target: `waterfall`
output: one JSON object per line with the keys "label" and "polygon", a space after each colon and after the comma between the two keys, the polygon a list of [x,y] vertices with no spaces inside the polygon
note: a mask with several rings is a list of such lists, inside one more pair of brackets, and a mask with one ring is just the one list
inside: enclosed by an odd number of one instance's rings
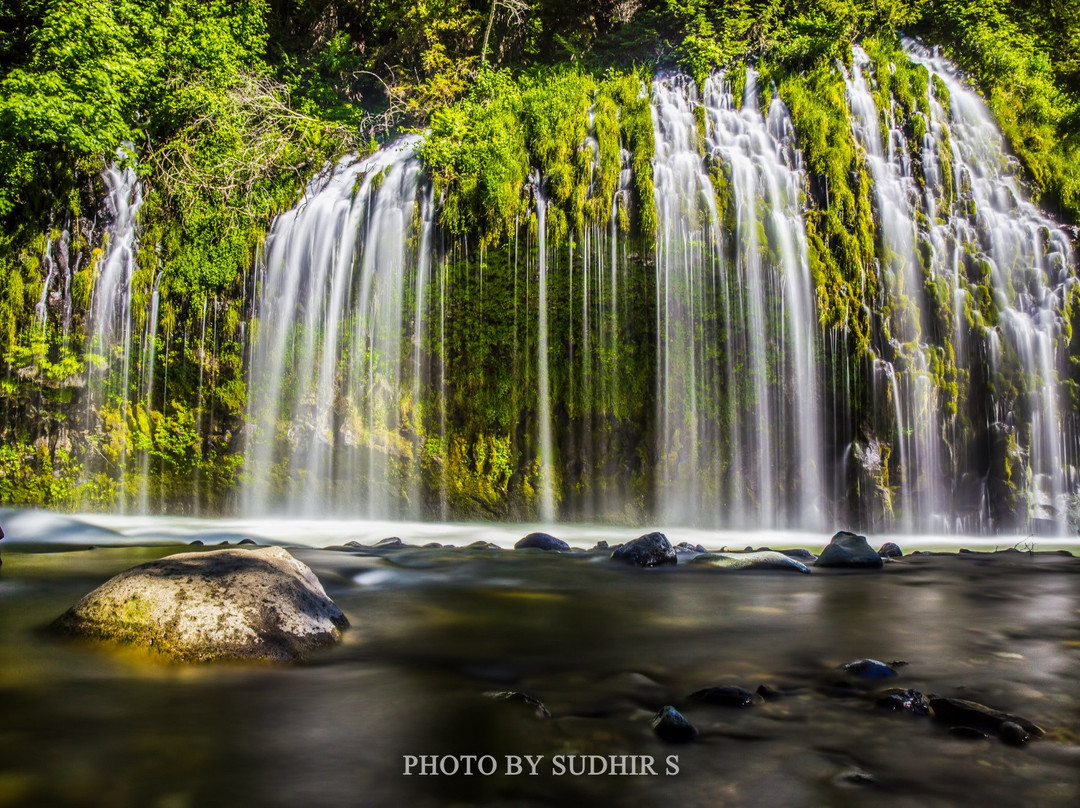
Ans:
{"label": "waterfall", "polygon": [[[103,207],[108,224],[105,230],[103,253],[96,268],[86,319],[87,384],[86,407],[87,422],[92,428],[97,417],[96,410],[106,404],[110,392],[121,401],[121,416],[126,419],[132,416],[134,404],[138,402],[138,390],[133,400],[131,386],[132,365],[141,359],[146,347],[146,340],[141,341],[142,352],[136,350],[135,319],[132,297],[138,239],[137,216],[143,201],[143,189],[132,166],[114,163],[103,171],[102,176],[107,192]],[[129,505],[126,484],[129,445],[125,439],[118,463],[121,512]],[[146,477],[144,473],[135,494],[135,504],[144,512],[147,505]],[[116,156],[122,160],[130,150],[123,146]],[[156,316],[148,319],[156,330]],[[148,457],[143,452],[144,467]]]}
{"label": "waterfall", "polygon": [[[749,69],[742,104],[737,106],[729,84],[721,74],[706,80],[703,99],[685,76],[660,77],[654,82],[655,190],[659,224],[656,242],[658,492],[662,519],[730,526],[818,525],[822,522],[823,467],[815,308],[800,201],[803,177],[787,107],[775,96],[764,116],[759,108],[756,73]],[[700,124],[694,108],[705,111]]]}
{"label": "waterfall", "polygon": [[825,528],[856,489],[853,518],[878,529],[930,531],[1011,529],[1003,499],[1022,500],[1022,523],[1041,529],[1063,529],[1076,447],[1063,422],[1064,296],[1076,267],[1067,235],[1026,198],[1017,167],[984,104],[942,58],[908,42],[905,50],[935,78],[912,110],[879,90],[875,63],[858,47],[844,76],[852,134],[872,180],[878,283],[862,281],[862,304],[872,323],[869,353],[854,355],[848,322],[821,322],[804,218],[809,187],[789,110],[776,91],[762,104],[758,73],[748,67],[741,99],[722,72],[698,86],[685,75],[657,75],[651,87],[655,232],[642,239],[628,231],[634,184],[628,143],[620,143],[618,184],[600,194],[601,139],[593,112],[579,154],[587,182],[584,222],[574,228],[543,173],[534,167],[522,191],[522,217],[500,243],[448,232],[437,224],[441,205],[417,155],[420,136],[407,136],[367,157],[347,156],[312,180],[296,207],[275,219],[246,288],[254,296],[243,502],[248,513],[353,514],[375,517],[453,516],[463,497],[474,512],[497,512],[502,496],[525,518],[651,521],[731,528]]}
{"label": "waterfall", "polygon": [[[407,446],[402,434],[402,385],[417,385],[418,351],[411,378],[403,370],[405,299],[410,280],[414,284],[415,310],[422,313],[427,290],[434,210],[430,186],[422,182],[420,161],[414,153],[420,138],[410,135],[364,159],[345,157],[331,170],[315,178],[296,207],[276,219],[264,246],[257,334],[252,354],[249,430],[244,469],[251,477],[243,496],[247,512],[316,515],[337,511],[363,512],[371,516],[419,515],[414,504],[399,502],[392,486],[417,455],[416,443]],[[415,322],[415,349],[423,338],[423,316]]]}
{"label": "waterfall", "polygon": [[539,424],[538,433],[540,474],[540,519],[545,522],[552,522],[555,517],[554,486],[554,468],[550,397],[548,319],[546,222],[547,202],[542,189],[543,178],[537,172],[532,179],[535,193],[538,239],[538,368],[537,408]]}
{"label": "waterfall", "polygon": [[[905,529],[941,529],[945,518],[939,494],[942,487],[942,440],[936,390],[929,375],[932,359],[924,332],[925,297],[923,272],[915,249],[919,235],[916,220],[921,200],[906,137],[897,120],[895,102],[891,97],[885,122],[880,120],[875,100],[865,75],[870,59],[861,47],[854,47],[851,73],[844,73],[855,141],[863,147],[873,183],[879,234],[879,264],[884,300],[893,314],[888,324],[891,351],[897,354],[896,361],[875,360],[874,373],[885,373],[894,407],[894,447],[899,457],[901,520]],[[888,135],[883,143],[882,132]]]}

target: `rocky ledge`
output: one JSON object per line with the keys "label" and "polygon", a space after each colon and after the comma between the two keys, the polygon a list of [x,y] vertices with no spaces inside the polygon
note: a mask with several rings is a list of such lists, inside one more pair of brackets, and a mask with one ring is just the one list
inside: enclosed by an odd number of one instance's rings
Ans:
{"label": "rocky ledge", "polygon": [[262,660],[280,662],[298,661],[313,651],[337,643],[349,621],[325,592],[315,573],[282,548],[270,547],[257,549],[234,549],[178,554],[137,566],[121,573],[86,596],[55,622],[53,627],[66,634],[144,647],[177,661]]}

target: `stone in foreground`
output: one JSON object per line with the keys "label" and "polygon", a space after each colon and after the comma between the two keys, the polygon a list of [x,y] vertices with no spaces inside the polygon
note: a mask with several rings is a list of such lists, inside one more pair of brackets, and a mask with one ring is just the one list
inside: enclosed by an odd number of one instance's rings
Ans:
{"label": "stone in foreground", "polygon": [[529,534],[520,540],[514,545],[515,549],[522,549],[533,548],[545,551],[569,551],[571,548],[566,542],[548,534],[541,532],[535,532]]}
{"label": "stone in foreground", "polygon": [[731,570],[763,570],[793,572],[809,574],[811,570],[803,563],[782,553],[771,551],[757,551],[738,553],[706,553],[695,557],[688,563],[698,566],[707,566]]}
{"label": "stone in foreground", "polygon": [[680,713],[674,707],[667,705],[660,709],[655,715],[652,721],[653,730],[662,740],[672,743],[683,743],[691,741],[698,735],[698,730]]}
{"label": "stone in foreground", "polygon": [[654,532],[642,536],[616,548],[611,555],[612,560],[641,567],[649,567],[678,564],[676,554],[665,534]]}
{"label": "stone in foreground", "polygon": [[134,567],[116,576],[89,594],[56,621],[54,626],[65,633],[150,648],[176,661],[262,660],[284,662],[300,660],[311,652],[338,642],[348,621],[309,568],[280,547],[245,550],[235,549],[174,555]]}
{"label": "stone in foreground", "polygon": [[833,537],[830,543],[822,550],[813,566],[824,567],[862,569],[880,569],[883,565],[882,558],[868,543],[865,537],[846,531],[839,531]]}

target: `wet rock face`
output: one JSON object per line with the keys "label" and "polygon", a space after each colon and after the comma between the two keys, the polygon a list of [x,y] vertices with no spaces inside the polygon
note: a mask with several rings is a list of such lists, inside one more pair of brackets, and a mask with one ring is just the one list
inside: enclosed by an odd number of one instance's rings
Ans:
{"label": "wet rock face", "polygon": [[67,634],[146,647],[176,661],[258,660],[285,662],[300,660],[311,652],[338,642],[349,621],[327,595],[313,571],[280,547],[178,554],[143,564],[119,574],[86,596],[55,622],[54,627]]}
{"label": "wet rock face", "polygon": [[827,567],[861,569],[879,569],[884,565],[881,556],[868,544],[866,537],[857,535],[846,531],[839,531],[833,537],[830,543],[822,551],[814,563],[816,567]]}
{"label": "wet rock face", "polygon": [[668,539],[661,533],[655,532],[641,536],[615,549],[611,556],[612,560],[640,567],[648,567],[677,564],[676,554]]}

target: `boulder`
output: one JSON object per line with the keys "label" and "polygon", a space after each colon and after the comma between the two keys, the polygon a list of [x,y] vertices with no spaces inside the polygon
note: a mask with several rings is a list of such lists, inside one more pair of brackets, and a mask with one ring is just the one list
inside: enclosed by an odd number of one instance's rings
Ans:
{"label": "boulder", "polygon": [[54,623],[55,628],[69,635],[107,640],[149,648],[175,661],[263,660],[284,662],[300,660],[311,652],[338,642],[348,621],[309,568],[280,547],[235,549],[177,554],[134,567],[109,580],[81,600]]}
{"label": "boulder", "polygon": [[904,555],[901,549],[895,542],[885,542],[878,550],[879,555],[884,558],[900,558]]}
{"label": "boulder", "polygon": [[847,568],[854,569],[880,569],[883,565],[882,558],[868,543],[865,537],[846,531],[839,531],[833,537],[829,544],[822,551],[813,565],[817,567]]}
{"label": "boulder", "polygon": [[782,553],[771,551],[757,551],[738,553],[707,553],[694,557],[689,563],[696,566],[706,566],[731,570],[765,570],[802,573],[809,574],[810,570],[805,564]]}
{"label": "boulder", "polygon": [[611,555],[612,560],[640,567],[649,567],[678,564],[676,554],[669,541],[663,533],[653,532],[642,536],[616,548]]}
{"label": "boulder", "polygon": [[547,551],[569,551],[571,548],[566,542],[548,534],[541,532],[533,532],[519,540],[514,546],[515,549],[523,549],[532,548]]}

